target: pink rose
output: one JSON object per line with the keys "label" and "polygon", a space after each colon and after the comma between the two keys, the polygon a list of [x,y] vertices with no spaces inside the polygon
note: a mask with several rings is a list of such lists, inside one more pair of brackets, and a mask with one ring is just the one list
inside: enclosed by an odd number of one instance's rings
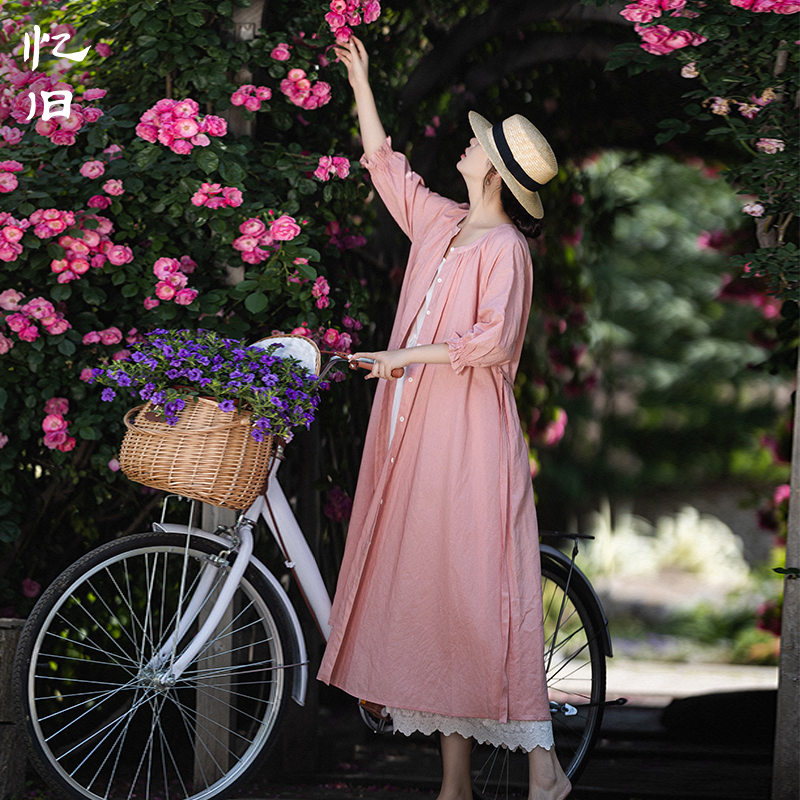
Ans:
{"label": "pink rose", "polygon": [[231,96],[230,101],[232,105],[236,106],[240,106],[244,105],[247,99],[246,95],[239,91],[235,91]]}
{"label": "pink rose", "polygon": [[156,306],[161,305],[159,299],[149,296],[143,300],[143,304],[146,310],[150,310]]}
{"label": "pink rose", "polygon": [[74,133],[62,130],[56,130],[50,137],[50,141],[54,144],[60,146],[70,146],[76,143],[76,137]]}
{"label": "pink rose", "polygon": [[2,172],[0,175],[0,193],[9,193],[15,190],[18,185],[18,179],[11,173]]}
{"label": "pink rose", "polygon": [[68,452],[75,448],[76,443],[76,439],[73,437],[67,437],[63,442],[57,445],[57,449],[62,452]]}
{"label": "pink rose", "polygon": [[109,461],[107,466],[111,471],[115,472],[120,470],[120,462],[115,458]]}
{"label": "pink rose", "polygon": [[744,205],[742,210],[745,213],[755,217],[759,217],[763,216],[765,210],[763,205],[757,202],[751,202]]}
{"label": "pink rose", "polygon": [[[107,90],[98,88],[91,88],[84,91],[83,95],[83,99],[92,101],[93,100],[100,99],[107,94]],[[96,49],[98,49],[98,53],[100,47],[109,47],[106,45],[98,45]]]}
{"label": "pink rose", "polygon": [[256,236],[263,234],[266,230],[266,226],[262,220],[258,218],[251,218],[240,224],[239,229],[242,234]]}
{"label": "pink rose", "polygon": [[289,71],[287,76],[289,80],[295,83],[305,78],[306,74],[304,70],[298,68],[294,68]]}
{"label": "pink rose", "polygon": [[180,305],[188,305],[192,303],[197,296],[198,292],[196,290],[189,288],[182,288],[174,295],[174,302]]}
{"label": "pink rose", "polygon": [[162,257],[157,260],[153,266],[153,272],[159,280],[166,280],[168,276],[180,270],[180,262],[173,258],[166,257]]}
{"label": "pink rose", "polygon": [[125,191],[121,180],[116,179],[112,180],[108,180],[103,186],[103,189],[109,194],[113,196],[118,196],[122,195]]}
{"label": "pink rose", "polygon": [[185,139],[176,139],[169,145],[171,150],[177,154],[182,155],[189,154],[193,148],[193,146],[191,142]]}
{"label": "pink rose", "polygon": [[197,266],[197,264],[189,255],[184,255],[180,257],[179,263],[181,271],[187,274],[193,273]]}
{"label": "pink rose", "polygon": [[330,346],[335,346],[335,345],[339,338],[339,334],[336,330],[332,328],[328,328],[322,338],[324,342]]}
{"label": "pink rose", "polygon": [[15,311],[19,308],[19,303],[25,296],[21,293],[12,289],[8,289],[0,293],[0,309],[11,311]]}
{"label": "pink rose", "polygon": [[756,144],[756,148],[761,152],[769,154],[773,154],[785,150],[785,144],[783,140],[771,138],[760,138]]}
{"label": "pink rose", "polygon": [[81,370],[81,372],[78,379],[84,382],[88,382],[92,380],[93,376],[93,371],[90,367],[86,367]]}
{"label": "pink rose", "polygon": [[12,349],[13,345],[13,341],[0,333],[0,354],[4,354],[8,352]]}
{"label": "pink rose", "polygon": [[87,206],[91,208],[105,209],[109,207],[113,202],[110,197],[106,197],[101,195],[93,195],[87,202]]}
{"label": "pink rose", "polygon": [[56,431],[46,433],[43,438],[45,446],[51,449],[55,449],[67,440],[68,436],[65,430],[58,430]]}
{"label": "pink rose", "polygon": [[117,327],[111,327],[99,332],[100,339],[103,344],[106,345],[116,344],[122,341],[122,333]]}
{"label": "pink rose", "polygon": [[225,187],[223,190],[223,195],[228,206],[237,207],[241,205],[243,201],[243,197],[241,191],[235,187]]}
{"label": "pink rose", "polygon": [[174,298],[177,292],[175,287],[168,283],[164,282],[160,282],[156,284],[155,293],[160,300],[170,300]]}
{"label": "pink rose", "polygon": [[296,222],[294,218],[288,215],[283,215],[272,222],[270,229],[270,233],[276,240],[287,241],[294,239],[301,231],[300,227]]}
{"label": "pink rose", "polygon": [[129,247],[121,245],[115,245],[109,249],[106,255],[111,263],[118,266],[129,263],[133,260],[133,255],[132,251]]}
{"label": "pink rose", "polygon": [[6,323],[11,330],[18,333],[26,327],[27,327],[29,323],[26,315],[21,313],[16,313],[9,315],[6,319]]}
{"label": "pink rose", "polygon": [[285,61],[290,59],[290,46],[286,43],[280,43],[270,52],[270,57],[278,61]]}
{"label": "pink rose", "polygon": [[142,123],[140,123],[136,126],[135,131],[136,135],[151,143],[156,143],[158,135],[158,130],[155,126]]}
{"label": "pink rose", "polygon": [[60,413],[49,413],[44,419],[42,423],[42,428],[45,433],[62,431],[66,431],[68,424],[67,422]]}
{"label": "pink rose", "polygon": [[47,332],[52,335],[57,335],[65,332],[72,327],[66,319],[60,318],[47,325]]}
{"label": "pink rose", "polygon": [[40,336],[39,331],[37,327],[31,324],[27,326],[18,332],[18,336],[22,341],[31,342],[35,340]]}
{"label": "pink rose", "polygon": [[[67,398],[59,397],[51,397],[45,404],[44,410],[47,415],[58,415],[63,416],[67,414],[69,409],[69,403]],[[61,428],[52,428],[56,430]]]}
{"label": "pink rose", "polygon": [[27,578],[22,580],[21,584],[22,586],[22,593],[24,597],[32,599],[38,596],[41,590],[41,586],[37,581]]}
{"label": "pink rose", "polygon": [[83,111],[83,115],[86,122],[93,123],[97,121],[105,113],[101,110],[96,108],[88,108]]}
{"label": "pink rose", "polygon": [[333,157],[333,166],[339,178],[345,178],[349,175],[350,169],[350,164],[349,159],[342,157]]}
{"label": "pink rose", "polygon": [[224,136],[227,132],[227,123],[225,119],[214,115],[206,115],[204,121],[206,125],[206,133],[214,137]]}
{"label": "pink rose", "polygon": [[83,337],[82,343],[85,345],[91,344],[100,343],[101,341],[100,333],[96,331],[91,331],[86,334]]}
{"label": "pink rose", "polygon": [[365,23],[369,24],[375,21],[379,18],[381,10],[380,3],[375,0],[369,0],[369,2],[365,3],[362,8]]}
{"label": "pink rose", "polygon": [[105,166],[103,162],[95,160],[93,161],[84,162],[79,169],[81,175],[91,179],[98,177],[104,174]]}

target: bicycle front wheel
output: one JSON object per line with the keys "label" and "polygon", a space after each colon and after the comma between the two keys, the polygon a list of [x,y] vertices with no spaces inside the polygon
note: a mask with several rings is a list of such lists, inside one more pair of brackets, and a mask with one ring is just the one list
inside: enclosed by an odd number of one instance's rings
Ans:
{"label": "bicycle front wheel", "polygon": [[[169,666],[190,641],[214,603],[228,570],[208,561],[221,547],[201,538],[155,533],[127,537],[97,548],[67,569],[41,597],[22,632],[14,667],[13,685],[18,719],[27,731],[32,762],[53,788],[74,798],[192,800],[226,796],[251,774],[272,743],[290,693],[291,677],[284,668],[291,651],[284,612],[270,584],[249,565],[223,618],[195,660],[177,680],[169,681]],[[201,584],[204,603],[177,643],[173,634]]]}
{"label": "bicycle front wheel", "polygon": [[[556,752],[563,770],[574,784],[583,769],[600,731],[604,709],[606,682],[606,668],[602,626],[603,615],[594,597],[584,584],[570,575],[569,562],[563,562],[543,551],[541,559],[546,674]],[[478,769],[474,783],[478,789],[494,797],[527,794],[529,782],[528,753],[481,745],[475,748],[473,763]]]}

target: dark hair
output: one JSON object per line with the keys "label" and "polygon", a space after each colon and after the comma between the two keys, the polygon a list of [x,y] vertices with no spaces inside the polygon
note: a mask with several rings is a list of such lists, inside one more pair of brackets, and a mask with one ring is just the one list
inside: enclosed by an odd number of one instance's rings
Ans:
{"label": "dark hair", "polygon": [[[503,210],[522,234],[527,238],[536,238],[540,235],[542,228],[541,220],[534,218],[521,204],[501,177],[500,199]],[[485,177],[484,188],[488,179],[498,171],[492,164]]]}

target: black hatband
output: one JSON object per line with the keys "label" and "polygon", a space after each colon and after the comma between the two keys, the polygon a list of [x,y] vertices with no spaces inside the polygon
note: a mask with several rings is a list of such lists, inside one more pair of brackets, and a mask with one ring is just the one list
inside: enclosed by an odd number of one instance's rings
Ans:
{"label": "black hatband", "polygon": [[543,187],[528,175],[514,157],[507,142],[502,123],[495,124],[492,128],[492,134],[499,154],[502,160],[515,179],[525,188],[533,192],[537,192]]}

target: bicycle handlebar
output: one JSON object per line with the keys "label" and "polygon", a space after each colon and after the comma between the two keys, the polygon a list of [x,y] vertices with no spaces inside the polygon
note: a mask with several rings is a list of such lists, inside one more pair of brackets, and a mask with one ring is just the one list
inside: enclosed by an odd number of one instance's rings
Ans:
{"label": "bicycle handlebar", "polygon": [[[321,350],[320,352],[325,355],[331,355],[332,357],[320,374],[320,377],[324,377],[332,366],[338,362],[346,362],[351,370],[356,368],[370,369],[374,363],[373,359],[364,358],[353,360],[350,354],[343,351],[331,351]],[[404,375],[404,368],[399,367],[392,370],[392,377],[399,378]]]}
{"label": "bicycle handlebar", "polygon": [[[371,369],[374,360],[365,358],[354,360],[348,359],[348,364],[350,369],[362,368],[365,369]],[[401,378],[404,374],[404,368],[399,367],[392,370],[391,375],[395,378]]]}

